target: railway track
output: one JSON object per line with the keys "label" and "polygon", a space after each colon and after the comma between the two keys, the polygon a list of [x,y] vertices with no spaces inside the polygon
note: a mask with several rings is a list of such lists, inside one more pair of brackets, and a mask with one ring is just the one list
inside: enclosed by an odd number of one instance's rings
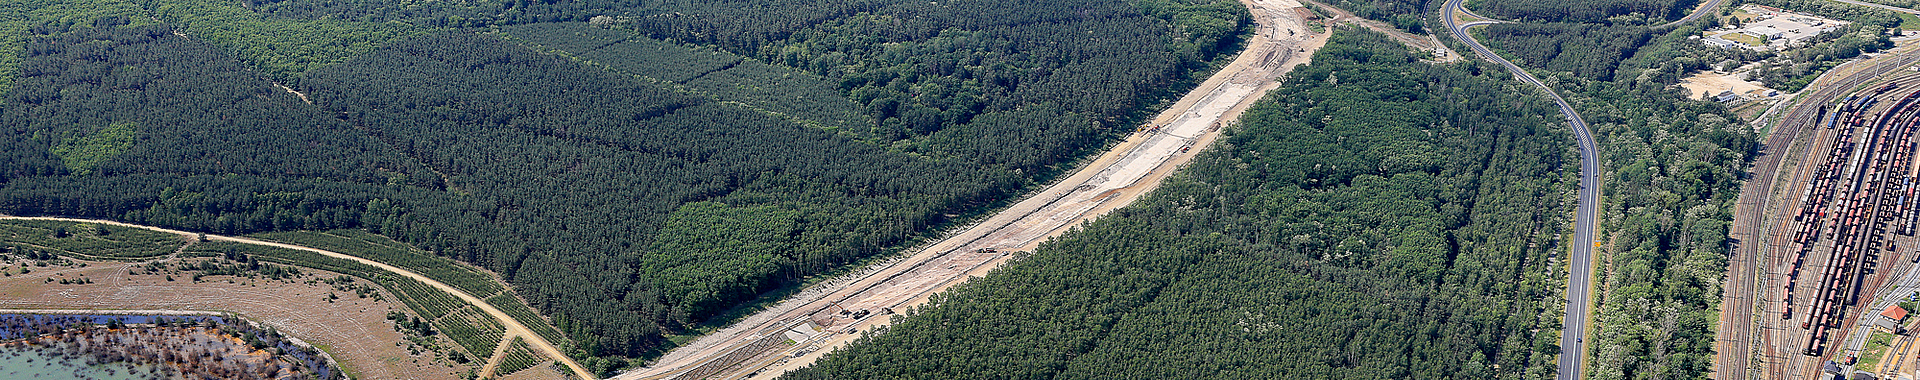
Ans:
{"label": "railway track", "polygon": [[[1798,324],[1786,325],[1780,317],[1755,319],[1756,312],[1763,310],[1772,315],[1788,317],[1805,309],[1788,312],[1787,307],[1812,306],[1804,301],[1795,305],[1793,296],[1777,298],[1773,295],[1804,295],[1811,289],[1779,280],[1785,276],[1798,275],[1793,264],[1807,259],[1796,251],[1790,257],[1787,249],[1793,240],[1806,240],[1811,233],[1803,233],[1804,226],[1793,226],[1792,221],[1770,220],[1765,215],[1782,213],[1769,211],[1782,205],[1775,202],[1776,192],[1781,200],[1799,200],[1804,214],[1807,197],[1814,196],[1799,185],[1811,181],[1810,164],[1799,165],[1800,170],[1780,174],[1780,167],[1797,138],[1815,128],[1823,128],[1822,121],[1831,117],[1830,104],[1865,84],[1889,73],[1920,62],[1920,53],[1909,52],[1854,64],[1869,66],[1831,81],[1816,82],[1817,89],[1790,108],[1762,146],[1737,206],[1732,235],[1734,244],[1723,294],[1720,337],[1716,341],[1716,378],[1784,378],[1794,374],[1809,374],[1818,363],[1803,355],[1806,347],[1787,328],[1798,330]],[[1833,147],[1827,141],[1802,142],[1808,151],[1830,153]],[[1908,89],[1920,87],[1920,78],[1902,78],[1898,87]],[[1768,294],[1763,298],[1760,288],[1778,289],[1782,293]],[[1781,176],[1789,177],[1788,187],[1776,185]],[[1878,272],[1875,282],[1886,274]],[[1801,214],[1799,222],[1805,222],[1806,216]],[[1779,231],[1795,231],[1788,235]]]}

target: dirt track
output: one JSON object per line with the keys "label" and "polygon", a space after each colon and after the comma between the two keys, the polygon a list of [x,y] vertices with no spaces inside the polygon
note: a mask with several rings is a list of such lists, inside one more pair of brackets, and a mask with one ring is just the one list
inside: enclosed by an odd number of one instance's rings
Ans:
{"label": "dirt track", "polygon": [[[1153,126],[1136,133],[1067,178],[968,229],[925,248],[909,257],[882,263],[847,278],[824,283],[731,326],[695,340],[661,358],[651,366],[619,375],[615,379],[716,378],[763,378],[806,365],[857,337],[858,333],[886,323],[885,310],[901,310],[924,303],[928,296],[1000,265],[1011,252],[1033,250],[1040,242],[1136,200],[1214,141],[1221,126],[1227,125],[1268,91],[1280,85],[1276,79],[1303,63],[1326,42],[1327,33],[1313,33],[1293,9],[1301,5],[1294,0],[1243,0],[1257,21],[1256,33],[1240,56],[1153,120]],[[861,310],[871,314],[853,318]]]}
{"label": "dirt track", "polygon": [[[508,341],[514,337],[522,337],[534,348],[553,359],[566,365],[582,378],[594,378],[590,372],[567,356],[555,346],[503,312],[478,298],[451,286],[411,271],[376,261],[336,252],[295,245],[264,241],[254,239],[213,235],[205,235],[209,241],[222,241],[306,251],[374,266],[383,270],[410,278],[438,289],[474,306],[496,319],[505,327],[504,341]],[[143,229],[191,237],[198,235],[190,232],[103,220],[48,217],[28,217],[0,216],[0,219],[70,221],[111,225]]]}

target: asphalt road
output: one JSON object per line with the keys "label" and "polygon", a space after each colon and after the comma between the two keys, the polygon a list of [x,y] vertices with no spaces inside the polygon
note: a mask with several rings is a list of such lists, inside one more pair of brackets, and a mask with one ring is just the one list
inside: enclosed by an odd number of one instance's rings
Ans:
{"label": "asphalt road", "polygon": [[[1697,8],[1687,16],[1679,20],[1656,26],[1655,29],[1664,29],[1674,27],[1694,21],[1720,7],[1724,0],[1710,0]],[[1851,2],[1847,0],[1838,0],[1836,1]]]}
{"label": "asphalt road", "polygon": [[1460,24],[1455,15],[1457,10],[1463,12],[1461,0],[1448,0],[1442,10],[1446,26],[1455,38],[1466,44],[1478,55],[1503,66],[1521,81],[1539,87],[1552,99],[1567,118],[1575,135],[1581,159],[1580,186],[1569,264],[1569,276],[1566,294],[1567,305],[1564,316],[1557,375],[1558,380],[1580,379],[1585,351],[1584,337],[1586,333],[1589,315],[1593,246],[1598,203],[1597,182],[1599,170],[1594,142],[1587,124],[1563,98],[1528,72],[1499,56],[1473,39],[1466,29],[1473,26],[1494,23],[1494,21],[1482,21],[1464,25]]}

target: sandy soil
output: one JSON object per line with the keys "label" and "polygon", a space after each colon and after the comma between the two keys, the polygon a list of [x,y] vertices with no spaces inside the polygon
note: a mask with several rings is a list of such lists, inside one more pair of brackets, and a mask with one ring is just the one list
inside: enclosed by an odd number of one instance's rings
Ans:
{"label": "sandy soil", "polygon": [[[184,237],[202,236],[211,241],[221,241],[305,251],[376,267],[387,272],[407,277],[442,291],[483,311],[505,327],[503,342],[518,336],[524,338],[530,346],[546,357],[559,361],[580,377],[591,377],[592,374],[554,345],[495,307],[468,293],[415,272],[384,263],[342,253],[296,245],[265,241],[250,238],[200,234],[149,226],[102,220],[50,217],[21,217],[0,215],[0,219],[33,220],[55,220],[94,223],[143,229],[180,235]],[[499,357],[496,355],[488,361],[486,368],[491,368]]]}
{"label": "sandy soil", "polygon": [[1710,72],[1700,72],[1681,79],[1680,86],[1687,89],[1692,99],[1706,99],[1725,91],[1732,91],[1737,94],[1747,95],[1749,91],[1759,90],[1763,94],[1770,89],[1755,83],[1737,79],[1733,74],[1721,74]]}
{"label": "sandy soil", "polygon": [[[929,295],[973,276],[983,275],[1006,260],[1010,252],[1033,250],[1039,243],[1086,221],[1128,204],[1149,191],[1215,139],[1220,125],[1226,126],[1263,94],[1279,85],[1276,80],[1295,66],[1306,63],[1311,54],[1326,43],[1326,33],[1313,33],[1292,9],[1301,5],[1294,0],[1243,0],[1258,21],[1257,34],[1238,58],[1152,121],[1154,125],[1133,135],[1068,178],[963,231],[905,258],[876,265],[849,277],[826,282],[736,324],[693,341],[668,354],[649,367],[622,374],[617,379],[660,379],[696,372],[721,378],[764,378],[813,363],[819,356],[854,339],[858,333],[886,322],[885,310],[902,310],[923,303]],[[797,344],[786,343],[789,336],[802,337]],[[855,319],[860,311],[871,313]]]}
{"label": "sandy soil", "polygon": [[505,376],[501,377],[498,380],[559,380],[570,379],[567,375],[555,370],[549,365],[540,365]]}
{"label": "sandy soil", "polygon": [[[456,379],[468,369],[435,360],[429,351],[416,356],[397,344],[406,338],[385,319],[386,312],[405,308],[392,301],[379,302],[354,297],[349,293],[331,303],[322,300],[333,288],[325,283],[305,284],[307,277],[290,283],[212,275],[195,284],[183,275],[174,275],[176,281],[166,281],[163,274],[131,275],[129,271],[136,263],[88,262],[85,268],[36,267],[31,274],[0,277],[0,309],[133,309],[229,311],[322,347],[356,377],[375,379]],[[93,279],[93,284],[64,285],[44,281],[48,278],[81,278]],[[338,274],[303,268],[303,273],[329,278]],[[454,342],[442,340],[444,345],[453,346]]]}

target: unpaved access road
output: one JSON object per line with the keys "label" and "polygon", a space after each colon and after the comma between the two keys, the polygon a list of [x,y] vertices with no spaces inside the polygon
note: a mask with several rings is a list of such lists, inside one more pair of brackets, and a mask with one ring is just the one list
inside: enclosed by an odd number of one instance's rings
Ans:
{"label": "unpaved access road", "polygon": [[649,366],[619,375],[615,379],[724,378],[767,377],[812,363],[824,353],[853,340],[859,332],[887,323],[886,310],[899,311],[922,303],[932,294],[1005,263],[1009,253],[1034,250],[1042,241],[1065,232],[1076,225],[1126,205],[1158,186],[1166,177],[1215,140],[1219,130],[1279,83],[1278,79],[1294,67],[1306,63],[1313,52],[1326,43],[1328,33],[1314,33],[1293,9],[1301,5],[1295,0],[1241,0],[1253,13],[1257,29],[1244,51],[1230,63],[1153,120],[1153,126],[1136,133],[1071,176],[957,234],[929,246],[908,257],[871,267],[850,278],[824,283],[730,326],[685,344]]}
{"label": "unpaved access road", "polygon": [[[561,362],[574,371],[577,376],[589,379],[596,378],[593,374],[567,356],[554,345],[533,332],[524,325],[498,309],[478,298],[451,286],[406,269],[359,257],[321,249],[240,237],[232,237],[206,234],[206,239],[210,241],[222,241],[312,252],[336,258],[349,260],[372,266],[419,281],[449,294],[480,309],[506,327],[503,342],[509,341],[514,337],[522,337],[532,346],[554,360]],[[0,215],[0,220],[41,220],[91,223],[143,229],[192,237],[200,234],[183,231],[104,220],[50,217],[21,217]]]}

